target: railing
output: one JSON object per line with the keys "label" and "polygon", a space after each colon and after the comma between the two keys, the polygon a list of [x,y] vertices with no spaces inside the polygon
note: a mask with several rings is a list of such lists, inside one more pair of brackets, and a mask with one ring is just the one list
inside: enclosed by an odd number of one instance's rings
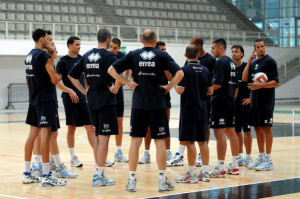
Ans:
{"label": "railing", "polygon": [[284,77],[284,78],[287,77],[288,72],[292,70],[294,70],[300,67],[300,49],[298,48],[292,48],[294,49],[290,51],[286,54],[280,57],[275,61],[277,61],[278,69],[282,71],[281,72],[280,75]]}
{"label": "railing", "polygon": [[234,31],[199,29],[189,29],[158,27],[127,26],[109,25],[98,25],[76,24],[50,23],[26,22],[24,23],[12,21],[0,21],[0,39],[31,39],[31,32],[37,28],[41,28],[51,30],[55,39],[64,40],[73,35],[79,36],[82,40],[95,41],[96,39],[96,33],[99,28],[106,28],[111,31],[113,37],[117,37],[126,42],[138,42],[143,31],[148,28],[153,29],[156,33],[159,39],[161,39],[167,42],[180,43],[185,43],[189,41],[191,37],[200,35],[206,40],[211,42],[215,39],[220,38],[226,39],[228,43],[250,44],[252,45],[255,39],[260,38],[265,39],[267,45],[274,45],[274,42],[263,34],[265,33],[259,32]]}
{"label": "railing", "polygon": [[8,103],[5,109],[13,109],[15,108],[13,104],[20,103],[24,103],[29,102],[28,88],[26,84],[24,83],[10,83],[7,88],[8,88]]}

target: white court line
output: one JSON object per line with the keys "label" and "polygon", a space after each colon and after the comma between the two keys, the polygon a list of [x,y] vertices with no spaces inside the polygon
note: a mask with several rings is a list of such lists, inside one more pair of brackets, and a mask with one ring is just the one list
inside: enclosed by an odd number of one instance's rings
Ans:
{"label": "white court line", "polygon": [[0,197],[12,198],[17,199],[24,199],[26,198],[15,196],[3,194],[0,193]]}
{"label": "white court line", "polygon": [[148,197],[143,198],[145,199],[149,198],[162,197],[171,196],[183,194],[192,193],[207,191],[209,191],[221,189],[237,187],[248,185],[251,185],[264,183],[280,181],[285,180],[300,178],[300,176],[296,176],[296,177],[287,178],[275,180],[266,181],[262,182],[255,182],[247,184],[242,184],[234,186],[228,186],[215,188],[209,189],[198,190],[189,192],[184,192],[171,194],[161,195],[154,196]]}

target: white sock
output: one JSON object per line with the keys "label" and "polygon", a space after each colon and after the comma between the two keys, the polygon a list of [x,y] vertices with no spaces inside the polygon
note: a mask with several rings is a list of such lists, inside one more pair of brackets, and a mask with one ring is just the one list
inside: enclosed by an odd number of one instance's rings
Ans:
{"label": "white sock", "polygon": [[191,176],[195,175],[196,171],[196,167],[194,164],[193,166],[189,166],[188,169],[189,172]]}
{"label": "white sock", "polygon": [[149,154],[149,150],[145,150],[144,153],[145,154]]}
{"label": "white sock", "polygon": [[259,157],[260,156],[263,158],[265,155],[265,153],[259,153]]}
{"label": "white sock", "polygon": [[238,156],[232,156],[232,165],[234,166],[238,165]]}
{"label": "white sock", "polygon": [[185,147],[185,145],[183,145],[179,144],[178,152],[182,157],[184,155]]}
{"label": "white sock", "polygon": [[121,151],[122,151],[121,146],[116,146],[116,152]]}
{"label": "white sock", "polygon": [[241,158],[243,158],[243,153],[239,153],[238,157],[239,156]]}
{"label": "white sock", "polygon": [[71,157],[75,156],[75,153],[74,148],[69,148],[70,157],[73,158]]}
{"label": "white sock", "polygon": [[56,165],[56,167],[60,167],[61,163],[60,155],[58,154],[56,155],[52,155],[54,161]]}
{"label": "white sock", "polygon": [[159,179],[161,180],[165,180],[166,178],[166,170],[159,170]]}
{"label": "white sock", "polygon": [[96,166],[96,168],[97,174],[101,176],[102,175],[104,175],[104,167],[102,167]]}
{"label": "white sock", "polygon": [[129,171],[129,176],[130,180],[135,180],[136,178],[136,171]]}
{"label": "white sock", "polygon": [[52,155],[50,154],[49,153],[50,161],[54,161],[54,159]]}
{"label": "white sock", "polygon": [[208,172],[209,168],[209,165],[202,165],[202,171],[207,172]]}
{"label": "white sock", "polygon": [[271,154],[266,154],[265,157],[269,159],[271,158],[271,156],[270,158]]}
{"label": "white sock", "polygon": [[166,150],[167,153],[172,151],[169,149]]}
{"label": "white sock", "polygon": [[31,170],[31,161],[25,161],[25,172],[29,173]]}
{"label": "white sock", "polygon": [[43,175],[48,175],[50,172],[50,163],[49,162],[47,163],[42,163],[42,167]]}
{"label": "white sock", "polygon": [[247,154],[247,156],[246,154],[247,158],[251,158],[251,154]]}
{"label": "white sock", "polygon": [[218,160],[218,167],[224,168],[224,165],[225,161],[223,160]]}
{"label": "white sock", "polygon": [[33,155],[34,162],[37,163],[43,162],[42,161],[42,156],[40,155]]}

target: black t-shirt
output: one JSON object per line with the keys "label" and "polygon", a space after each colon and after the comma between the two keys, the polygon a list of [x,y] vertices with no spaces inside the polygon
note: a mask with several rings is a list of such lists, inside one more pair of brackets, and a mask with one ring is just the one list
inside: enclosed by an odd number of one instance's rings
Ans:
{"label": "black t-shirt", "polygon": [[207,68],[196,62],[190,62],[182,68],[184,73],[184,77],[178,85],[184,87],[185,87],[185,92],[181,95],[180,110],[180,118],[184,120],[207,120],[207,93],[208,87],[212,86],[210,74]]}
{"label": "black t-shirt", "polygon": [[[212,78],[214,68],[216,61],[216,59],[210,54],[206,52],[204,56],[200,56],[198,57],[199,63],[200,64],[203,66],[207,67],[207,68],[209,71]],[[188,63],[186,60],[185,65]]]}
{"label": "black t-shirt", "polygon": [[150,47],[144,47],[144,48],[135,50],[130,52],[120,59],[113,63],[114,67],[119,74],[126,70],[131,69],[133,76],[134,80],[138,85],[134,91],[133,96],[133,102],[132,107],[138,109],[148,109],[146,110],[166,108],[166,102],[164,94],[165,90],[159,87],[163,85],[164,71],[167,70],[171,72],[174,75],[180,68],[175,62],[169,54],[163,51]]}
{"label": "black t-shirt", "polygon": [[[271,57],[267,55],[263,57],[264,58],[254,60],[251,64],[249,70],[249,81],[252,81],[253,77],[256,73],[261,72],[265,73],[267,76],[269,81],[275,80],[275,81],[279,82],[278,72],[277,68],[277,64],[275,60]],[[257,90],[251,91],[251,103],[250,108],[269,110],[274,110],[275,96],[275,88],[263,88]]]}
{"label": "black t-shirt", "polygon": [[90,87],[88,91],[87,96],[88,104],[91,110],[93,110],[109,105],[116,105],[116,99],[115,95],[110,92],[107,86],[111,86],[113,84],[113,80],[111,76],[107,72],[108,69],[115,60],[117,60],[117,56],[106,49],[99,49],[93,48],[93,49],[84,54],[80,60],[74,66],[69,73],[71,77],[78,79],[84,71],[87,81],[87,82]]}
{"label": "black t-shirt", "polygon": [[[121,86],[118,91],[117,96],[117,97],[120,96],[118,97],[123,98],[123,86]],[[119,59],[125,56],[125,54],[119,51],[117,53],[117,58]],[[112,80],[115,82],[115,79]]]}
{"label": "black t-shirt", "polygon": [[49,101],[57,101],[56,89],[55,85],[51,82],[51,79],[45,67],[48,60],[49,59],[51,58],[49,54],[44,51],[40,49],[32,49],[28,55],[26,57],[24,62],[25,64],[26,78],[29,90],[29,102],[34,105]]}
{"label": "black t-shirt", "polygon": [[[72,69],[76,62],[77,62],[81,59],[81,55],[79,55],[75,58],[74,58],[67,55],[62,57],[61,57],[59,61],[56,66],[56,72],[62,75],[62,80],[65,86],[66,86],[74,90],[80,99],[85,99],[85,97],[71,82],[68,78],[69,71]],[[82,73],[79,78],[80,83],[84,86],[84,77]],[[64,98],[66,97],[69,98],[69,94],[64,92],[63,91],[62,96]]]}
{"label": "black t-shirt", "polygon": [[238,88],[239,88],[237,96],[236,101],[238,105],[242,105],[242,100],[248,98],[250,98],[250,91],[247,86],[248,82],[246,82],[242,81],[242,75],[245,68],[247,64],[248,63],[243,62],[240,66],[236,67],[236,75],[238,82]]}
{"label": "black t-shirt", "polygon": [[221,85],[222,87],[214,91],[212,98],[212,101],[216,100],[222,102],[226,103],[227,102],[234,102],[234,98],[235,88],[238,87],[236,75],[236,67],[233,61],[230,57],[226,56],[223,56],[217,60],[214,69],[213,81],[212,79],[213,84]]}

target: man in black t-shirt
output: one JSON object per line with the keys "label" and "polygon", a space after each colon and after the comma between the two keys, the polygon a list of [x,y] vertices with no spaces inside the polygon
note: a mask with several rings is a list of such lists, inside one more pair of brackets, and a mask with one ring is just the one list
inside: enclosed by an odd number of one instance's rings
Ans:
{"label": "man in black t-shirt", "polygon": [[[253,164],[251,155],[252,143],[252,138],[250,124],[250,91],[247,86],[247,82],[242,82],[242,74],[247,63],[241,61],[244,55],[244,48],[239,45],[233,45],[231,48],[232,55],[232,59],[234,60],[236,67],[236,75],[238,82],[238,88],[239,88],[235,102],[235,130],[239,140],[239,158],[238,162],[239,166],[244,165],[248,167]],[[245,146],[247,156],[248,157],[244,158],[243,153],[243,143]],[[244,140],[242,134],[242,129],[244,132]]]}
{"label": "man in black t-shirt", "polygon": [[[254,44],[254,49],[250,57],[243,73],[243,82],[251,81],[256,73],[261,72],[265,73],[268,78],[268,82],[262,83],[255,81],[253,83],[249,83],[248,86],[251,91],[251,102],[250,106],[251,118],[251,125],[254,126],[256,134],[259,151],[259,156],[256,162],[250,167],[257,170],[273,170],[273,163],[270,157],[272,148],[273,141],[272,130],[274,105],[275,101],[275,89],[279,84],[277,65],[276,61],[273,58],[266,54],[266,47],[264,41],[260,39],[257,39]],[[265,150],[264,145],[267,145]]]}
{"label": "man in black t-shirt", "polygon": [[[75,36],[71,36],[67,41],[68,55],[61,57],[56,67],[56,71],[59,77],[62,81],[66,88],[68,92],[63,90],[62,95],[63,103],[65,111],[66,119],[66,124],[68,127],[67,138],[67,142],[70,154],[70,161],[72,167],[82,167],[82,163],[81,163],[76,155],[74,150],[75,142],[74,136],[76,127],[84,126],[87,132],[88,141],[93,149],[95,137],[94,129],[90,120],[86,98],[80,91],[75,88],[68,78],[69,71],[71,70],[75,63],[79,61],[81,57],[79,54],[80,46],[81,42],[79,38]],[[79,79],[82,85],[84,85],[84,78],[82,74]],[[78,96],[77,100],[73,100],[72,95]]]}
{"label": "man in black t-shirt", "polygon": [[[166,111],[166,105],[165,94],[170,91],[170,89],[180,82],[183,77],[183,72],[171,57],[165,52],[154,48],[157,40],[154,32],[150,30],[145,30],[141,41],[145,47],[130,52],[122,58],[112,64],[108,71],[109,74],[117,80],[127,84],[130,88],[134,90],[132,103],[131,124],[131,133],[132,139],[129,154],[129,175],[130,175],[126,190],[132,192],[136,191],[136,171],[139,153],[139,148],[142,142],[142,138],[146,136],[148,125],[150,128],[152,137],[155,141],[157,152],[157,162],[159,170],[159,191],[170,191],[175,189],[166,178],[166,149],[164,137],[170,137],[169,128]],[[167,85],[162,86],[165,70],[169,70],[174,77],[171,82]],[[118,74],[131,68],[134,82],[131,81]]]}
{"label": "man in black t-shirt", "polygon": [[[49,147],[51,132],[55,132],[59,128],[59,124],[57,108],[57,100],[55,84],[59,82],[58,77],[54,69],[54,59],[56,58],[57,52],[55,46],[48,46],[49,44],[46,31],[41,29],[37,29],[33,32],[32,37],[35,42],[35,48],[30,51],[25,60],[26,74],[26,79],[29,90],[29,106],[26,123],[30,125],[30,133],[25,145],[25,171],[23,175],[23,183],[28,183],[39,182],[40,178],[32,176],[30,170],[30,163],[33,143],[40,130],[41,140],[42,168],[43,172],[42,179],[42,186],[58,186],[65,185],[67,181],[60,180],[50,172],[49,155]],[[51,55],[44,51],[46,47]]]}
{"label": "man in black t-shirt", "polygon": [[[198,183],[198,177],[200,181],[208,182],[210,181],[209,174],[209,152],[207,140],[207,129],[208,125],[207,112],[207,95],[211,95],[213,93],[210,73],[206,67],[198,63],[198,49],[196,45],[191,45],[186,48],[185,56],[188,58],[188,62],[182,69],[184,72],[184,77],[176,89],[177,93],[181,95],[180,108],[179,138],[179,139],[183,145],[187,146],[187,152],[189,168],[187,173],[180,177],[176,178],[176,182],[181,183]],[[196,173],[196,150],[194,141],[199,143],[201,153],[203,157],[203,166],[199,174]]]}
{"label": "man in black t-shirt", "polygon": [[[110,136],[118,134],[116,106],[116,94],[120,86],[119,82],[116,82],[117,87],[113,85],[113,80],[107,73],[108,67],[118,58],[108,50],[111,39],[111,33],[105,29],[100,29],[97,34],[98,44],[97,48],[93,48],[83,55],[81,59],[74,66],[69,73],[69,78],[76,88],[85,95],[87,95],[88,105],[90,112],[92,121],[95,128],[96,140],[95,138],[94,146],[96,162],[96,172],[93,178],[92,186],[106,186],[115,184],[115,180],[108,180],[104,174],[104,168],[108,150],[108,144]],[[87,83],[86,88],[80,83],[79,79],[83,72]]]}
{"label": "man in black t-shirt", "polygon": [[[226,177],[226,173],[230,174],[239,175],[238,156],[238,149],[239,151],[238,139],[234,128],[235,124],[234,109],[235,104],[234,99],[237,92],[236,67],[232,59],[226,56],[226,41],[223,39],[218,39],[213,42],[211,51],[214,57],[218,59],[214,68],[214,73],[212,82],[214,91],[212,98],[211,105],[212,103],[211,112],[211,127],[213,128],[217,143],[218,163],[214,170],[211,174],[211,177]],[[224,165],[226,152],[227,148],[226,137],[225,135],[227,135],[230,141],[232,156],[232,161],[229,165],[228,169],[226,170]]]}
{"label": "man in black t-shirt", "polygon": [[[116,149],[114,155],[114,161],[117,162],[128,162],[128,158],[125,157],[122,152],[121,145],[122,147],[123,128],[123,124],[124,104],[124,95],[122,85],[116,95],[117,103],[117,112],[118,130],[119,134],[115,136],[116,145]],[[121,42],[120,39],[116,38],[113,38],[110,44],[110,51],[116,55],[117,55],[118,59],[122,58],[125,54],[119,51],[121,46]],[[126,74],[127,76],[127,71]]]}

